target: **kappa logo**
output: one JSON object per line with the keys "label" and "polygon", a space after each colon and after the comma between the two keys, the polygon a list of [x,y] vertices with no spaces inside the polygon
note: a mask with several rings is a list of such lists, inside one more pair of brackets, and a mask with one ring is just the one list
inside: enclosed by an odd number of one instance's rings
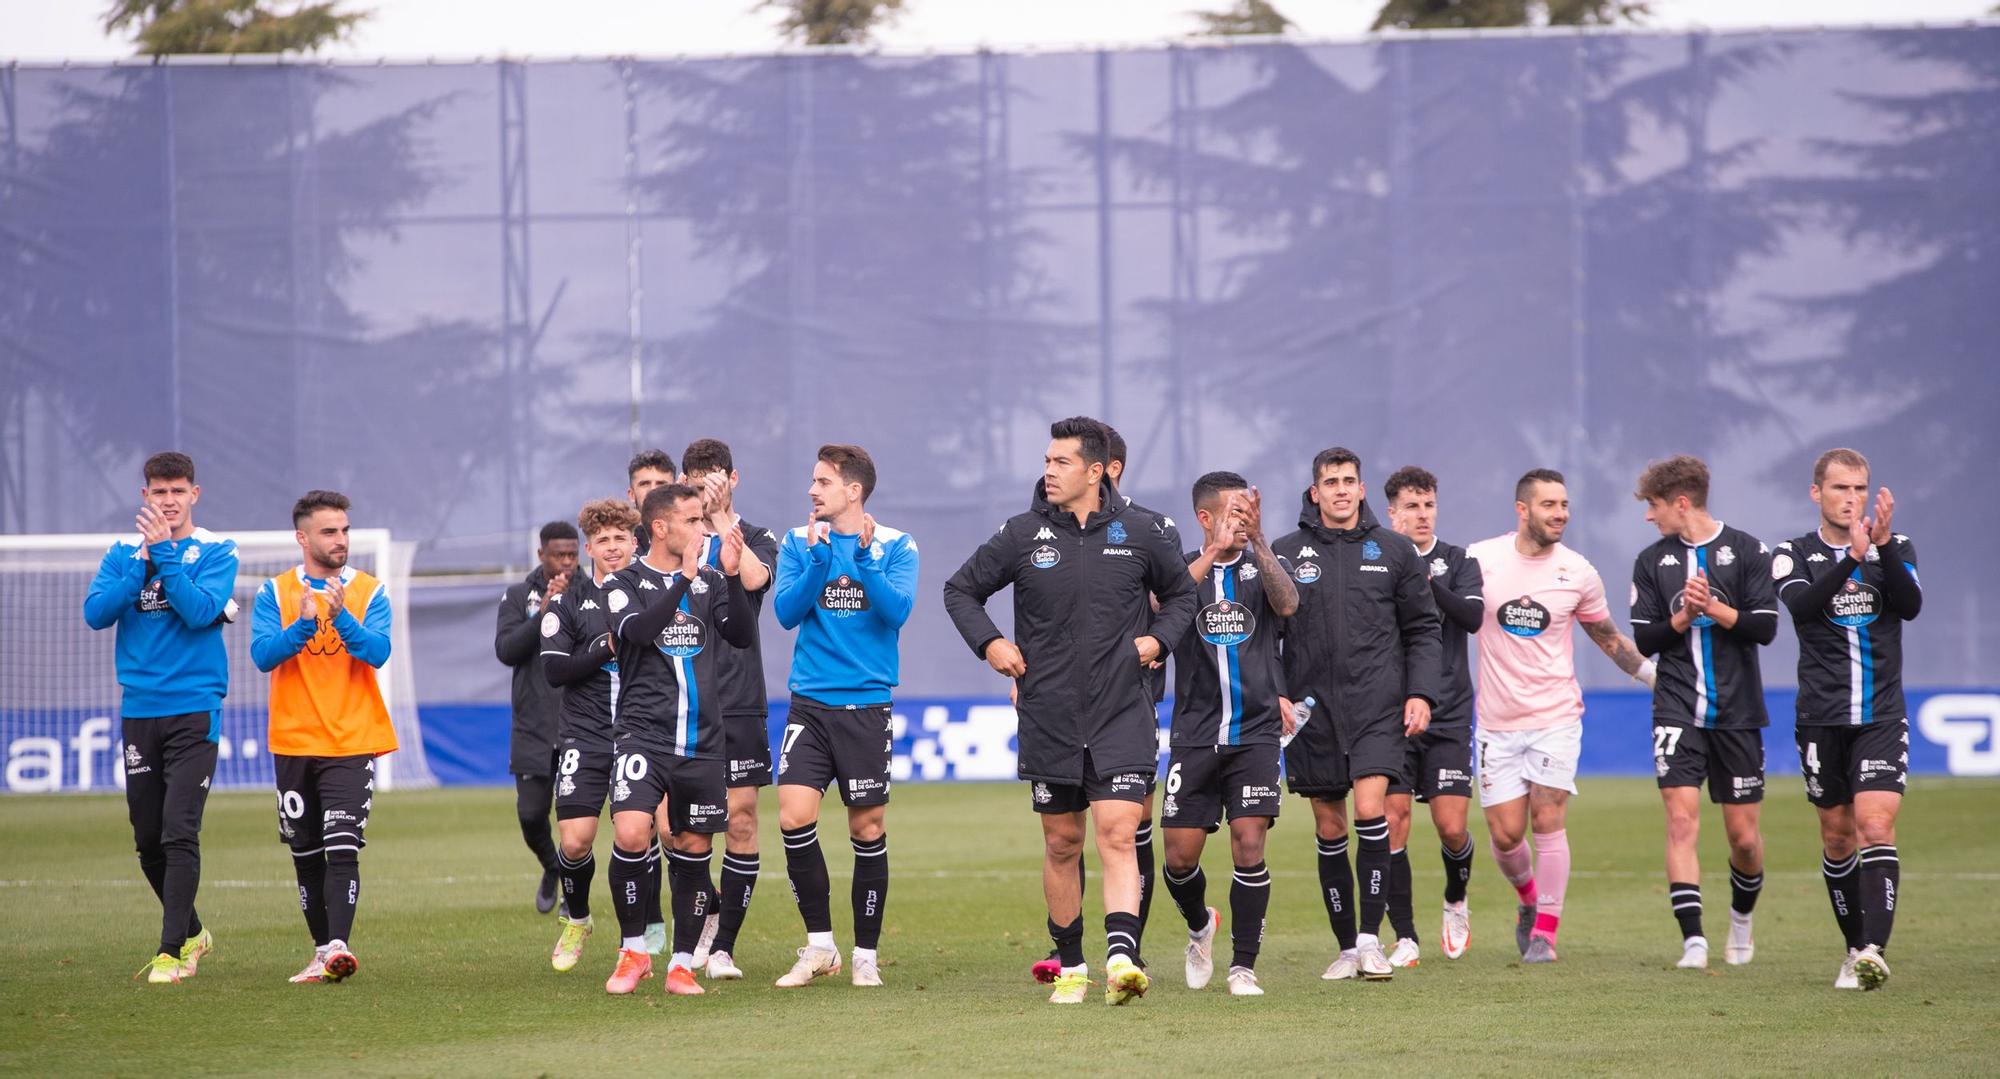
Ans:
{"label": "kappa logo", "polygon": [[1299,558],[1306,558],[1317,557],[1317,553],[1315,549],[1309,545],[1303,546],[1299,552]]}
{"label": "kappa logo", "polygon": [[205,776],[199,785],[200,788],[205,790],[210,789],[211,779],[210,777]]}
{"label": "kappa logo", "polygon": [[1676,566],[1680,564],[1678,558],[1671,553],[1663,554],[1658,564],[1660,566]]}
{"label": "kappa logo", "polygon": [[595,610],[599,608],[595,600],[587,599],[580,606],[580,610]]}
{"label": "kappa logo", "polygon": [[1381,549],[1375,541],[1371,539],[1364,542],[1361,551],[1362,558],[1367,561],[1374,561],[1381,558]]}
{"label": "kappa logo", "polygon": [[1106,536],[1109,542],[1115,544],[1123,544],[1127,542],[1127,533],[1122,521],[1112,521],[1107,529]]}
{"label": "kappa logo", "polygon": [[1731,546],[1725,545],[1716,550],[1716,562],[1718,566],[1728,566],[1733,564],[1736,558]]}
{"label": "kappa logo", "polygon": [[1054,533],[1048,527],[1040,527],[1033,537],[1034,541],[1051,541],[1055,539]]}
{"label": "kappa logo", "polygon": [[1809,562],[1824,563],[1828,560],[1825,555],[1816,551],[1808,555],[1807,560]]}
{"label": "kappa logo", "polygon": [[638,585],[639,588],[645,590],[658,590],[649,579],[641,578]]}

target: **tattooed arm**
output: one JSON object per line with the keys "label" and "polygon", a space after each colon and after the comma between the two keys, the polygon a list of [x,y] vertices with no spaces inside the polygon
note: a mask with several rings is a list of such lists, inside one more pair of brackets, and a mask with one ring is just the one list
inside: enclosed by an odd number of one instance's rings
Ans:
{"label": "tattooed arm", "polygon": [[1584,631],[1623,672],[1650,687],[1653,681],[1654,667],[1639,651],[1632,640],[1619,632],[1613,620],[1606,618],[1597,621],[1581,623]]}

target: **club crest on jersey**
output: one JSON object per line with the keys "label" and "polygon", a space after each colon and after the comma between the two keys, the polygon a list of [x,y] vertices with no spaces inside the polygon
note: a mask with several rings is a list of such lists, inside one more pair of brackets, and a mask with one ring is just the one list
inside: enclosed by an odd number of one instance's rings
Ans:
{"label": "club crest on jersey", "polygon": [[705,595],[709,590],[709,585],[701,576],[697,576],[689,583],[689,592],[695,595]]}
{"label": "club crest on jersey", "polygon": [[1245,581],[1253,580],[1257,578],[1259,572],[1255,564],[1246,562],[1241,568],[1239,572],[1239,579]]}
{"label": "club crest on jersey", "polygon": [[1430,576],[1434,578],[1445,576],[1449,571],[1449,566],[1446,560],[1441,557],[1433,559],[1430,565]]}
{"label": "club crest on jersey", "polygon": [[1243,604],[1225,599],[1205,606],[1197,614],[1197,630],[1204,641],[1213,646],[1237,646],[1249,640],[1255,631],[1255,620],[1249,608]]}
{"label": "club crest on jersey", "polygon": [[1736,557],[1731,546],[1725,545],[1716,550],[1716,562],[1718,566],[1728,566],[1734,563]]}
{"label": "club crest on jersey", "polygon": [[1502,604],[1496,615],[1499,626],[1509,634],[1522,637],[1538,636],[1547,629],[1551,621],[1551,615],[1548,609],[1526,595],[1518,599]]}
{"label": "club crest on jersey", "polygon": [[1059,551],[1055,548],[1046,544],[1032,551],[1031,558],[1031,563],[1035,568],[1045,570],[1051,568],[1059,563],[1061,556]]}
{"label": "club crest on jersey", "polygon": [[868,610],[870,606],[865,589],[858,580],[846,574],[842,574],[824,587],[819,604],[822,609],[835,614],[844,615]]}
{"label": "club crest on jersey", "polygon": [[1321,571],[1317,564],[1312,562],[1303,562],[1295,569],[1294,578],[1298,583],[1307,584],[1314,582],[1320,577]]}
{"label": "club crest on jersey", "polygon": [[1881,608],[1881,594],[1874,586],[1849,578],[1830,600],[1826,610],[1826,618],[1835,625],[1850,629],[1868,626],[1878,619]]}
{"label": "club crest on jersey", "polygon": [[1361,551],[1362,558],[1367,561],[1374,561],[1381,558],[1381,549],[1375,541],[1371,539],[1364,542]]}
{"label": "club crest on jersey", "polygon": [[1123,544],[1127,542],[1127,532],[1122,521],[1113,520],[1109,525],[1106,532],[1107,541],[1114,544]]}
{"label": "club crest on jersey", "polygon": [[553,610],[543,615],[541,622],[541,632],[544,637],[554,637],[560,629],[560,619]]}
{"label": "club crest on jersey", "polygon": [[1051,790],[1046,782],[1036,782],[1033,787],[1033,799],[1036,804],[1045,805],[1051,803],[1053,796]]}
{"label": "club crest on jersey", "polygon": [[182,551],[182,560],[184,564],[191,565],[197,562],[202,553],[202,548],[197,544],[191,544]]}
{"label": "club crest on jersey", "polygon": [[655,643],[663,654],[678,658],[690,658],[699,654],[705,646],[706,628],[700,619],[686,611],[677,611],[673,619],[660,633]]}

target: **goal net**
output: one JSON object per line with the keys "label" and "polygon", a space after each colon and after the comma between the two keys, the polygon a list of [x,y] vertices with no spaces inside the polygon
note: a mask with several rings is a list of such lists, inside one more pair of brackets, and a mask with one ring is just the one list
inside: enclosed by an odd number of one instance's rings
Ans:
{"label": "goal net", "polygon": [[[116,628],[93,632],[83,620],[83,602],[102,558],[112,543],[136,539],[134,534],[0,536],[0,747],[6,752],[0,790],[16,793],[122,790],[124,779],[119,696],[114,660]],[[251,613],[255,594],[265,580],[296,567],[301,555],[293,531],[217,533],[238,543],[239,571],[233,595],[240,611],[224,631],[231,680],[223,706],[215,784],[216,788],[272,789],[274,773],[266,745],[270,675],[258,671],[251,657]],[[355,529],[349,537],[350,564],[384,582],[394,610],[391,659],[377,672],[401,748],[379,760],[376,781],[385,788],[432,786],[437,782],[426,761],[416,705],[407,616],[410,545],[393,543],[386,529]]]}

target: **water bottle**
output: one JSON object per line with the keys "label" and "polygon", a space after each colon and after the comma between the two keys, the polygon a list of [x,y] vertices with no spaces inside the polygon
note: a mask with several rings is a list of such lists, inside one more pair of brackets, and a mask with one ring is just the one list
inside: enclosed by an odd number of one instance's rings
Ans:
{"label": "water bottle", "polygon": [[1295,721],[1293,733],[1281,736],[1280,745],[1282,748],[1288,745],[1304,727],[1313,712],[1316,702],[1315,696],[1309,695],[1302,700],[1294,703],[1293,708],[1293,714]]}

